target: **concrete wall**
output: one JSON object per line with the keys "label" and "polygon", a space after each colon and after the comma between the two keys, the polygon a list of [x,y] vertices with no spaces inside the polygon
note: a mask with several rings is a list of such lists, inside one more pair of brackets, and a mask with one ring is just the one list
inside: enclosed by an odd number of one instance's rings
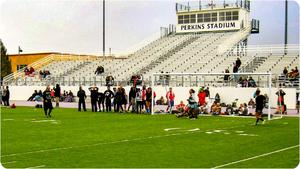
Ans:
{"label": "concrete wall", "polygon": [[[238,103],[248,103],[251,97],[253,99],[253,94],[256,90],[256,88],[242,88],[228,87],[218,88],[210,87],[210,94],[213,98],[218,92],[222,102],[228,103],[232,103],[236,98],[239,99]],[[27,100],[32,94],[34,90],[40,90],[44,91],[46,87],[44,86],[10,86],[11,100]],[[284,90],[286,94],[285,97],[285,102],[288,109],[295,109],[296,101],[296,89],[292,88],[286,88],[282,90]],[[181,100],[185,102],[188,97],[188,92],[190,88],[188,87],[173,87],[173,91],[175,92],[175,104],[178,104]],[[156,99],[158,99],[163,95],[165,98],[167,87],[155,86],[154,90],[156,93]],[[277,97],[275,94],[277,90],[276,88],[273,88],[271,93],[270,102],[272,107],[276,107],[277,103]],[[62,92],[64,90],[68,91],[71,90],[76,96],[79,87],[69,86],[62,86],[61,88]],[[268,94],[269,90],[268,88],[260,88],[262,94]],[[89,96],[88,86],[84,86],[83,88],[86,92]],[[99,90],[103,92],[106,90],[106,87],[99,87]],[[128,94],[130,87],[125,87],[126,93]],[[198,88],[194,88],[195,91],[198,92]]]}

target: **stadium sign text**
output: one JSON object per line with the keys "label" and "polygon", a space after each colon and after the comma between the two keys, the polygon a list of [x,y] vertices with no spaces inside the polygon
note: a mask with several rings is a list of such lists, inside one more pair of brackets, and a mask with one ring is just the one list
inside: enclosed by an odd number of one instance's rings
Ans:
{"label": "stadium sign text", "polygon": [[204,23],[198,24],[200,23],[194,24],[178,24],[177,27],[176,31],[179,33],[190,32],[194,32],[209,31],[213,31],[230,30],[236,30],[240,29],[240,22],[238,21],[232,21],[230,22],[216,22]]}

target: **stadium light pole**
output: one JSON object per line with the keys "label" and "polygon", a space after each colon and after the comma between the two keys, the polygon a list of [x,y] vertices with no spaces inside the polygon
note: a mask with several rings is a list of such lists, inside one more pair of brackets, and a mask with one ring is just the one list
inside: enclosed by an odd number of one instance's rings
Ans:
{"label": "stadium light pole", "polygon": [[287,38],[288,34],[288,0],[285,0],[285,27],[284,42],[285,44],[284,49],[284,53],[285,55],[287,54],[287,50],[288,36]]}
{"label": "stadium light pole", "polygon": [[105,0],[103,0],[103,57],[105,57]]}

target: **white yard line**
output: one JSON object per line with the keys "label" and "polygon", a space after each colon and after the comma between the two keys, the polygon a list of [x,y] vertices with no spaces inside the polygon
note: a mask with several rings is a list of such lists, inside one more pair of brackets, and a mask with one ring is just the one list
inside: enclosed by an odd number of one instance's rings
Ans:
{"label": "white yard line", "polygon": [[240,163],[246,161],[254,159],[261,157],[267,156],[273,154],[277,153],[291,149],[299,147],[299,145],[294,145],[296,146],[292,146],[285,148],[281,149],[267,153],[259,155],[244,159],[236,161],[221,165],[214,167],[212,168],[219,168],[227,166],[234,164]]}
{"label": "white yard line", "polygon": [[1,164],[5,164],[16,163],[18,161],[12,161],[8,162],[1,162]]}
{"label": "white yard line", "polygon": [[25,168],[26,169],[41,168],[46,166],[44,165],[39,165],[41,166],[36,166]]}
{"label": "white yard line", "polygon": [[[213,131],[209,129],[208,129],[204,131],[200,130],[183,132],[170,134],[154,136],[148,136],[144,138],[137,138],[129,140],[128,139],[116,141],[108,142],[104,142],[92,144],[83,145],[79,146],[61,147],[48,149],[32,151],[28,152],[17,153],[11,154],[1,155],[1,157],[7,157],[21,155],[31,154],[47,152],[62,150],[87,147],[97,146],[111,144],[121,143],[135,141],[145,140],[158,138],[174,136],[190,134],[204,132],[209,131]],[[244,127],[249,125],[247,124],[243,124],[243,125],[227,127],[228,128],[217,129],[219,130],[230,129]]]}

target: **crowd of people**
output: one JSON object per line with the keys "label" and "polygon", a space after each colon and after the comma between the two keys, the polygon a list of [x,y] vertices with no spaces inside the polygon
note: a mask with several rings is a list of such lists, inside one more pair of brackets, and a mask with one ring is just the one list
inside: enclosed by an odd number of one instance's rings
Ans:
{"label": "crowd of people", "polygon": [[287,68],[288,67],[284,67],[283,74],[285,77],[291,79],[289,80],[293,80],[299,78],[299,72],[297,66],[293,69],[291,69],[290,73]]}
{"label": "crowd of people", "polygon": [[[151,87],[146,88],[145,84],[141,89],[134,86],[130,87],[129,95],[126,94],[125,88],[121,86],[113,87],[112,91],[110,86],[107,86],[107,90],[103,92],[99,91],[99,88],[95,86],[89,87],[91,103],[92,112],[103,111],[109,112],[112,111],[112,107],[115,112],[123,112],[130,111],[131,107],[131,112],[142,113],[143,109],[147,113],[151,113],[152,95],[152,91]],[[78,111],[81,111],[81,104],[85,112],[86,110],[85,101],[86,97],[85,91],[80,87],[77,95],[79,98],[79,104]]]}
{"label": "crowd of people", "polygon": [[34,77],[35,75],[35,71],[33,67],[30,67],[28,70],[28,66],[27,68],[26,66],[24,70],[25,76],[30,77]]}
{"label": "crowd of people", "polygon": [[[56,86],[51,89],[50,87],[50,93],[51,101],[56,103],[56,107],[59,107],[59,102],[74,102],[74,97],[75,97],[72,91],[71,90],[67,91],[63,90],[65,91],[61,92],[61,89],[59,84],[56,85]],[[42,91],[40,89],[39,91],[35,90],[34,90],[33,94],[26,100],[29,101],[34,101],[38,102],[42,101],[43,95]]]}
{"label": "crowd of people", "polygon": [[51,74],[49,70],[42,70],[44,71],[40,70],[39,73],[39,79],[44,79],[50,76]]}

